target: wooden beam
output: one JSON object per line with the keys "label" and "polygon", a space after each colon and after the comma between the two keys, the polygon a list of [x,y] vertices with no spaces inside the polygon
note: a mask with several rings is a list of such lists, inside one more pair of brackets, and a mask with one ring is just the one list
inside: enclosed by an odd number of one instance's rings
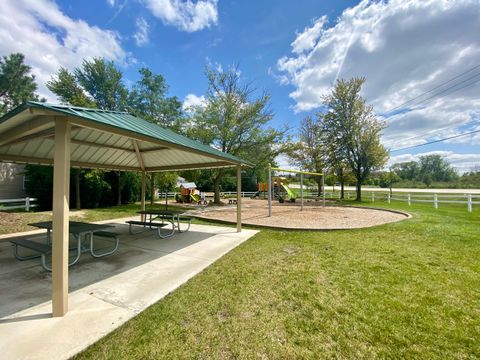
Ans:
{"label": "wooden beam", "polygon": [[53,127],[54,126],[54,122],[52,117],[39,117],[23,123],[20,125],[4,132],[0,136],[0,146],[1,146],[7,143],[10,143],[20,138],[40,132]]}
{"label": "wooden beam", "polygon": [[[6,161],[16,163],[38,164],[45,165],[54,165],[54,159],[44,158],[39,158],[27,156],[22,156],[6,154],[0,154],[0,161]],[[137,167],[105,164],[99,164],[84,162],[70,161],[70,166],[72,167],[98,169],[114,170],[127,171],[140,171],[141,169]]]}
{"label": "wooden beam", "polygon": [[54,317],[62,316],[66,314],[68,310],[68,267],[69,245],[69,195],[70,173],[70,124],[62,118],[55,118],[55,141],[54,164],[53,187],[53,211],[52,234],[52,313]]}
{"label": "wooden beam", "polygon": [[242,199],[241,194],[242,190],[241,171],[242,167],[240,165],[236,167],[237,173],[237,232],[241,232],[242,226],[242,212],[241,214],[242,208],[241,203]]}
{"label": "wooden beam", "polygon": [[226,167],[234,167],[237,165],[227,162],[222,162],[218,162],[198,163],[185,164],[173,165],[169,166],[151,167],[146,168],[146,172],[151,172],[172,171],[178,170],[201,169],[213,168]]}
{"label": "wooden beam", "polygon": [[135,151],[139,165],[142,171],[144,172],[145,170],[144,162],[138,146],[138,144],[136,140],[132,139],[132,141]]}

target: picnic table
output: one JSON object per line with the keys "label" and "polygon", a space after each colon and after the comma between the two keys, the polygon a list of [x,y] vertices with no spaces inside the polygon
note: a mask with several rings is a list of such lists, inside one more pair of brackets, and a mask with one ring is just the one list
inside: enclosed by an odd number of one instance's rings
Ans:
{"label": "picnic table", "polygon": [[[97,224],[81,222],[69,221],[69,232],[76,240],[76,246],[69,249],[75,250],[76,254],[73,261],[69,262],[69,266],[78,262],[82,253],[89,252],[93,257],[98,258],[112,254],[118,249],[119,243],[118,234],[106,231],[114,226],[106,224]],[[43,268],[48,271],[51,271],[51,267],[46,264],[46,255],[51,254],[51,239],[52,221],[45,221],[28,224],[31,226],[47,230],[46,239],[46,244],[33,241],[25,238],[17,239],[11,241],[14,246],[14,256],[19,260],[26,260],[41,257],[41,263]],[[114,240],[114,247],[109,251],[99,253],[95,251],[94,241],[97,236],[104,239]],[[37,253],[29,256],[22,256],[19,254],[18,247],[27,248]]]}
{"label": "picnic table", "polygon": [[[186,212],[183,210],[171,210],[154,209],[150,209],[136,212],[146,219],[139,221],[126,221],[129,225],[129,230],[131,234],[135,234],[132,226],[136,225],[143,226],[143,231],[150,229],[156,229],[159,237],[164,238],[170,237],[174,235],[176,230],[179,232],[185,232],[189,230],[192,218],[185,216],[181,216]],[[188,224],[186,229],[182,230],[180,226],[180,221],[187,221]],[[162,228],[168,226],[170,224],[171,228],[167,233],[162,232]]]}

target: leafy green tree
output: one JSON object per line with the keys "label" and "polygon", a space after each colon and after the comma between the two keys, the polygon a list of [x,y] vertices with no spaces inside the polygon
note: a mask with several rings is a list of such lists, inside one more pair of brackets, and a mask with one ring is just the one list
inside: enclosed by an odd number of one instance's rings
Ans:
{"label": "leafy green tree", "polygon": [[[192,120],[194,124],[189,130],[189,135],[224,152],[244,158],[258,164],[266,164],[274,159],[278,151],[275,147],[283,137],[283,133],[267,126],[273,115],[269,108],[270,96],[264,92],[258,96],[254,96],[256,89],[249,84],[243,84],[237,67],[231,67],[226,70],[207,67],[206,72],[208,83],[205,106],[199,106],[193,109]],[[214,202],[220,203],[220,187],[223,177],[227,174],[231,174],[231,170],[221,169],[213,170]]]}
{"label": "leafy green tree", "polygon": [[400,181],[401,180],[400,176],[395,173],[395,171],[391,170],[387,172],[382,172],[379,177],[379,186],[383,188],[388,188],[390,189],[390,193],[392,193],[392,188],[393,184]]}
{"label": "leafy green tree", "polygon": [[413,181],[418,179],[420,174],[420,169],[419,164],[415,161],[409,161],[411,162],[407,162],[397,163],[392,166],[392,171],[393,171],[403,180],[408,180]]}
{"label": "leafy green tree", "polygon": [[[322,120],[322,117],[318,116],[317,118],[307,117],[303,119],[300,125],[298,136],[298,141],[292,144],[286,148],[287,154],[293,164],[304,170],[312,172],[323,173],[325,166],[326,152],[324,128]],[[321,194],[321,190],[322,180],[321,176],[315,176],[315,182],[317,183],[318,195],[319,197]]]}
{"label": "leafy green tree", "polygon": [[31,73],[31,68],[24,63],[24,55],[19,53],[13,53],[8,56],[0,57],[0,116],[4,114],[22,103],[29,100],[38,100],[39,98],[36,93],[37,87],[35,80],[35,76]]}
{"label": "leafy green tree", "polygon": [[114,62],[108,62],[102,58],[95,58],[91,60],[84,60],[81,67],[74,70],[75,77],[79,85],[85,90],[88,95],[95,103],[98,108],[108,110],[115,110],[124,111],[127,106],[128,91],[124,85],[122,79],[123,75],[121,71],[115,67]]}
{"label": "leafy green tree", "polygon": [[70,72],[65,68],[61,67],[53,78],[46,83],[47,88],[53,93],[57,95],[58,99],[63,103],[82,107],[96,107],[95,101],[89,98],[79,84],[78,80],[74,74]]}
{"label": "leafy green tree", "polygon": [[[168,86],[164,77],[160,74],[154,74],[149,68],[142,68],[139,70],[140,78],[134,85],[128,97],[129,110],[134,114],[148,121],[173,130],[179,133],[182,129],[182,123],[183,117],[182,104],[177,97],[167,97]],[[157,186],[161,191],[173,188],[176,181],[176,173],[149,173],[149,185],[150,201],[153,206],[154,202],[155,188]]]}
{"label": "leafy green tree", "polygon": [[373,170],[381,168],[386,162],[389,154],[380,142],[380,134],[386,125],[375,117],[372,106],[369,106],[360,94],[361,88],[366,78],[353,78],[349,80],[339,79],[333,90],[323,98],[323,102],[328,111],[324,114],[324,127],[328,144],[338,159],[344,159],[351,169],[356,179],[356,200],[360,202],[362,185]]}
{"label": "leafy green tree", "polygon": [[[429,155],[421,156],[419,161],[420,175],[420,180],[424,182],[428,187],[432,181],[439,181],[448,182],[453,181],[458,179],[458,175],[453,167],[441,155],[437,154],[431,154]],[[427,185],[427,178],[429,182]]]}
{"label": "leafy green tree", "polygon": [[149,68],[142,68],[139,70],[140,78],[133,87],[128,97],[129,108],[133,114],[141,117],[146,120],[166,128],[169,128],[178,132],[181,130],[181,121],[183,118],[182,104],[177,97],[167,97],[168,86],[164,78],[161,74],[154,74]]}
{"label": "leafy green tree", "polygon": [[[122,72],[114,66],[113,62],[108,62],[102,58],[95,58],[91,60],[84,60],[81,67],[74,69],[73,74],[64,68],[60,68],[55,76],[54,76],[46,83],[49,90],[56,94],[60,101],[74,106],[93,107],[109,110],[125,110],[127,105],[128,91],[123,83],[122,76]],[[118,172],[114,176],[106,175],[102,172],[105,178],[113,182],[109,188],[116,190],[115,204],[122,204],[122,193],[127,202],[132,193],[125,188],[131,181],[131,176],[124,173]],[[98,173],[93,174],[96,176],[85,177],[86,173],[83,173],[84,181],[93,181],[98,183]],[[101,203],[105,200],[108,204],[111,200],[104,199],[96,201],[89,201],[89,203]],[[80,207],[80,194],[77,193],[77,207]],[[74,170],[73,173],[78,181],[81,181],[80,176],[76,176],[78,170]],[[79,185],[74,187],[79,190]]]}

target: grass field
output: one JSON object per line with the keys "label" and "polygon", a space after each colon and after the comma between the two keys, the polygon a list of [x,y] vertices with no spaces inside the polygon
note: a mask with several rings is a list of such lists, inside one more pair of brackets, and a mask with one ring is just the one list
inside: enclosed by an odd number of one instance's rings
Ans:
{"label": "grass field", "polygon": [[480,261],[479,210],[469,214],[464,208],[453,205],[436,211],[428,204],[413,205],[391,204],[393,208],[409,211],[415,216],[410,220],[368,229],[330,232],[286,232],[265,230],[228,254],[174,292],[80,354],[76,359],[240,358],[382,358],[471,359],[480,357]]}

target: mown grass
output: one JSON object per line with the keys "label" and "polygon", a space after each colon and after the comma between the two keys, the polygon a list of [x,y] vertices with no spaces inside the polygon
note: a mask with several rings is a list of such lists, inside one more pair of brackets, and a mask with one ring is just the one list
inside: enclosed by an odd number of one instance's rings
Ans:
{"label": "mown grass", "polygon": [[[44,211],[42,212],[0,212],[0,234],[7,234],[38,229],[27,224],[42,221],[48,221],[52,219],[52,211]],[[84,209],[79,211],[71,210],[70,215],[70,220],[75,221],[79,221],[90,222],[106,220],[138,215],[137,213],[140,209],[140,204],[138,203],[117,206],[93,209]],[[147,209],[151,207],[165,209],[165,204],[156,203],[155,205],[146,205]],[[172,210],[181,208],[180,206],[173,204],[172,205],[168,204],[168,209]]]}
{"label": "mown grass", "polygon": [[[368,229],[327,232],[276,231],[264,230],[225,256],[181,287],[77,356],[76,359],[242,358],[331,358],[370,359],[375,358],[470,359],[480,357],[480,266],[479,211],[470,214],[462,207],[450,206],[436,211],[430,206],[421,204],[410,206],[393,202],[389,207],[408,211],[415,216],[410,220]],[[375,206],[388,206],[377,202]]]}

